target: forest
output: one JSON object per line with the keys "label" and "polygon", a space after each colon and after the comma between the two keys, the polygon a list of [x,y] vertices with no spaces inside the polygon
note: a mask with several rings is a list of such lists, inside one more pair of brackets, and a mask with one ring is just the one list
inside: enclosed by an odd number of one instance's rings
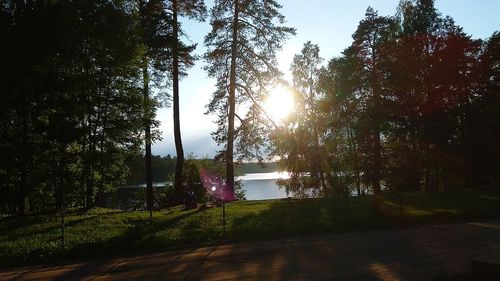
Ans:
{"label": "forest", "polygon": [[[192,180],[182,169],[193,163],[184,162],[179,117],[180,79],[187,75],[196,60],[203,60],[207,75],[217,82],[209,105],[198,110],[217,116],[217,130],[211,134],[221,148],[213,160],[225,166],[221,174],[232,189],[235,185],[234,163],[276,157],[281,168],[292,175],[282,184],[299,195],[311,191],[317,196],[326,197],[383,193],[387,191],[421,191],[492,187],[498,188],[500,178],[500,32],[495,32],[487,39],[473,39],[450,17],[442,15],[435,7],[433,0],[402,0],[392,16],[381,16],[370,6],[353,35],[352,43],[338,57],[323,59],[319,54],[319,46],[307,41],[290,66],[292,81],[287,81],[277,67],[276,55],[296,29],[287,26],[279,3],[273,0],[243,1],[219,1],[208,11],[202,0],[179,1],[147,0],[79,0],[23,1],[7,0],[0,3],[0,52],[2,59],[0,75],[0,212],[21,214],[69,208],[92,208],[98,199],[127,183],[148,182],[148,210],[152,208],[152,173],[162,180],[173,174],[177,197]],[[152,169],[151,162],[162,160],[151,155],[151,143],[159,139],[157,109],[173,106],[176,156],[163,163],[164,175]],[[291,113],[278,124],[262,106],[275,85],[283,85],[292,93],[295,103]],[[186,44],[183,40],[182,19],[208,22],[212,26],[204,41]],[[191,55],[197,43],[204,44],[208,50],[202,57]],[[236,105],[248,108],[244,114],[236,111]]]}
{"label": "forest", "polygon": [[[344,194],[354,190],[360,195],[366,186],[369,193],[378,194],[383,190],[450,190],[460,188],[498,187],[500,176],[500,141],[500,33],[496,32],[487,40],[472,39],[451,17],[443,17],[430,1],[402,1],[394,17],[379,16],[372,8],[368,8],[353,36],[353,43],[344,50],[341,56],[331,59],[323,67],[317,44],[306,43],[301,53],[295,56],[291,68],[293,75],[292,86],[297,96],[297,109],[285,128],[274,135],[275,153],[287,156],[283,158],[287,170],[295,174],[290,183],[290,188],[320,188],[319,194],[330,197],[331,193]],[[300,177],[303,172],[311,173],[309,177]]]}

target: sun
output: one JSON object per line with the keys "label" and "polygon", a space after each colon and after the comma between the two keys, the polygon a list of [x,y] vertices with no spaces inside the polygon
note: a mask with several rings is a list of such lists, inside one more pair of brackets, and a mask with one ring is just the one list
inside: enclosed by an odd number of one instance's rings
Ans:
{"label": "sun", "polygon": [[267,114],[275,121],[282,121],[290,114],[294,107],[294,100],[291,92],[286,88],[282,86],[278,86],[269,91],[269,95],[265,101],[263,107]]}

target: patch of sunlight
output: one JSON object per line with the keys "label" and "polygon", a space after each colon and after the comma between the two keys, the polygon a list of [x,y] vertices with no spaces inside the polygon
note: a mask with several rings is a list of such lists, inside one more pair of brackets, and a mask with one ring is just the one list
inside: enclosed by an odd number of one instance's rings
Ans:
{"label": "patch of sunlight", "polygon": [[402,280],[396,273],[387,266],[383,264],[379,263],[373,263],[369,265],[369,270],[373,272],[379,280],[392,280],[390,281],[398,280]]}
{"label": "patch of sunlight", "polygon": [[415,209],[411,208],[405,208],[405,212],[407,215],[414,216],[429,216],[435,214],[435,213],[428,210]]}
{"label": "patch of sunlight", "polygon": [[461,211],[457,209],[447,209],[441,208],[423,209],[419,209],[414,207],[408,206],[404,206],[404,209],[406,213],[412,216],[429,216],[446,214],[451,215],[456,215],[461,213]]}
{"label": "patch of sunlight", "polygon": [[489,223],[468,223],[471,225],[487,228],[500,229],[500,225],[499,224]]}
{"label": "patch of sunlight", "polygon": [[237,204],[231,205],[231,207],[227,209],[227,210],[231,212],[235,215],[255,214],[259,214],[263,212],[271,210],[272,204],[261,204],[263,203],[258,204],[254,204],[244,205],[239,203],[237,206]]}
{"label": "patch of sunlight", "polygon": [[399,204],[391,201],[388,201],[384,200],[383,203],[385,205],[393,207],[398,207],[399,209]]}

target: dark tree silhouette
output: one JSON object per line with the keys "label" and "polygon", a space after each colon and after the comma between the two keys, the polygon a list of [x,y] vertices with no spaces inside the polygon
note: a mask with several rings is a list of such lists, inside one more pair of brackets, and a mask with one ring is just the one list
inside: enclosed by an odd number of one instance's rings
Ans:
{"label": "dark tree silhouette", "polygon": [[185,46],[180,39],[180,34],[182,33],[178,19],[179,16],[186,16],[186,17],[203,21],[206,15],[206,9],[203,0],[193,0],[185,1],[171,0],[170,3],[171,4],[170,9],[173,21],[173,36],[174,42],[172,50],[173,59],[172,62],[172,75],[173,97],[173,109],[174,131],[174,135],[177,159],[174,184],[178,200],[181,199],[185,191],[183,187],[184,180],[183,179],[184,153],[181,136],[179,99],[179,91],[180,63],[185,67],[192,66],[193,57],[189,54],[197,46]]}

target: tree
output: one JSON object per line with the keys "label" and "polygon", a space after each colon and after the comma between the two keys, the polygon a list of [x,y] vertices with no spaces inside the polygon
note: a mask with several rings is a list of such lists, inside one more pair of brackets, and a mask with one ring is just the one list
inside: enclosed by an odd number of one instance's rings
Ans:
{"label": "tree", "polygon": [[[398,13],[400,28],[397,42],[390,47],[391,59],[387,60],[386,69],[388,79],[387,91],[393,102],[391,121],[394,130],[389,138],[393,146],[393,160],[390,169],[394,171],[390,181],[399,186],[409,186],[413,188],[420,188],[420,182],[422,177],[424,189],[438,189],[451,184],[445,184],[447,178],[456,183],[458,178],[471,174],[472,169],[461,164],[460,147],[467,133],[464,129],[469,103],[474,99],[478,81],[478,68],[480,45],[478,41],[472,39],[449,17],[442,17],[434,6],[434,1],[428,0],[420,1],[405,1],[400,4]],[[404,183],[392,179],[407,177]],[[409,179],[412,183],[408,184]]]}
{"label": "tree", "polygon": [[139,31],[139,40],[143,47],[142,58],[142,80],[144,115],[145,168],[147,202],[147,208],[150,212],[150,217],[154,205],[153,198],[153,182],[151,161],[152,162],[151,146],[153,139],[151,133],[151,126],[154,125],[155,107],[155,100],[150,93],[150,81],[151,77],[155,81],[160,94],[166,95],[162,91],[164,87],[158,87],[164,80],[169,81],[162,76],[169,70],[172,54],[171,50],[173,45],[172,35],[172,19],[166,12],[166,8],[163,1],[159,0],[152,0],[148,1],[138,1]]}
{"label": "tree", "polygon": [[[324,98],[319,86],[320,80],[321,64],[323,60],[319,55],[319,47],[311,42],[306,42],[300,54],[295,54],[291,67],[295,96],[296,108],[294,113],[285,124],[284,128],[279,131],[274,140],[280,155],[285,155],[284,163],[288,171],[293,179],[289,179],[288,190],[300,195],[306,190],[310,190],[325,195],[329,195],[325,178],[326,152],[324,144],[325,136],[325,117],[321,109],[321,103]],[[304,177],[304,173],[308,173],[310,177]]]}
{"label": "tree", "polygon": [[[483,69],[485,69],[486,75],[484,75],[483,81],[487,81],[481,98],[480,107],[485,106],[481,110],[480,116],[482,117],[479,121],[481,122],[480,131],[476,137],[482,143],[474,143],[473,148],[481,151],[472,155],[475,159],[473,161],[479,168],[479,170],[485,184],[496,184],[500,183],[500,165],[498,161],[500,158],[500,145],[497,141],[500,137],[500,115],[497,113],[500,112],[500,32],[498,31],[491,36],[487,42],[487,47],[482,59],[484,63]],[[476,129],[477,123],[472,120],[469,124]]]}
{"label": "tree", "polygon": [[[179,108],[179,77],[186,74],[182,71],[193,64],[194,57],[190,53],[195,49],[196,45],[188,46],[181,42],[179,34],[183,34],[178,21],[178,15],[185,16],[202,21],[206,12],[203,1],[184,1],[179,5],[177,0],[170,1],[150,0],[148,1],[139,1],[138,6],[141,31],[141,41],[145,48],[143,55],[143,84],[145,119],[145,154],[147,194],[147,206],[150,211],[153,207],[153,197],[151,157],[151,144],[153,140],[151,134],[151,125],[154,121],[155,101],[150,95],[150,78],[155,78],[155,85],[162,91],[164,87],[158,87],[162,82],[172,86],[173,90],[174,133],[177,156],[175,182],[176,200],[180,201],[183,192],[183,185],[182,173],[184,158],[180,131]],[[166,72],[169,78],[163,77]]]}
{"label": "tree", "polygon": [[360,146],[360,129],[359,124],[363,105],[359,101],[359,97],[356,93],[360,79],[359,75],[363,66],[357,63],[355,48],[350,47],[343,51],[342,57],[331,59],[327,66],[322,69],[320,76],[319,86],[324,93],[325,115],[326,120],[325,141],[326,150],[328,151],[329,175],[330,177],[329,181],[333,187],[334,194],[350,194],[350,187],[354,185],[357,192],[358,196],[362,194],[361,187],[361,172],[360,161],[361,157]]}
{"label": "tree", "polygon": [[140,85],[136,83],[141,75],[142,65],[141,48],[135,15],[129,8],[128,3],[124,2],[118,3],[94,1],[68,3],[76,12],[75,18],[81,17],[85,21],[75,29],[80,33],[79,40],[75,40],[76,49],[82,52],[78,57],[82,57],[79,85],[82,95],[82,104],[85,106],[81,125],[87,133],[81,140],[84,167],[82,171],[85,179],[87,208],[91,207],[102,199],[105,193],[124,180],[124,174],[119,172],[120,167],[124,167],[123,154],[138,148],[139,134],[143,128],[143,92]]}
{"label": "tree", "polygon": [[183,74],[180,69],[192,66],[194,57],[190,53],[195,49],[196,45],[188,46],[181,41],[179,35],[184,33],[180,28],[180,24],[178,20],[178,16],[183,16],[201,21],[203,21],[206,15],[206,9],[203,0],[195,0],[183,1],[179,4],[178,0],[171,0],[171,5],[170,9],[172,14],[173,26],[173,38],[174,42],[172,50],[173,59],[172,60],[172,74],[173,96],[173,109],[174,131],[174,135],[177,159],[174,184],[177,195],[179,199],[183,192],[185,192],[183,188],[183,177],[184,153],[182,143],[180,127],[179,104],[179,80],[180,74]]}
{"label": "tree", "polygon": [[477,90],[474,96],[464,108],[465,117],[463,124],[464,132],[462,142],[459,144],[461,155],[467,165],[468,170],[464,171],[469,177],[469,182],[482,186],[497,186],[500,181],[500,166],[498,160],[500,157],[500,146],[497,140],[500,138],[500,98],[500,33],[497,31],[487,40],[483,44],[483,51],[477,61],[481,62],[480,68],[475,71],[481,76],[477,84]]}
{"label": "tree", "polygon": [[362,124],[364,133],[364,139],[363,144],[367,145],[366,150],[370,154],[365,171],[375,194],[380,194],[381,190],[380,184],[382,169],[382,145],[381,140],[383,117],[383,84],[384,76],[381,69],[381,61],[384,56],[384,43],[388,41],[394,33],[396,27],[394,19],[378,16],[377,12],[370,7],[366,10],[365,18],[360,22],[356,31],[353,36],[354,41],[352,47],[356,52],[355,56],[358,64],[363,66],[358,77],[360,78],[357,93],[360,97],[360,102],[364,104],[363,117],[365,124]]}
{"label": "tree", "polygon": [[[18,192],[17,210],[22,214],[26,205],[31,210],[63,209],[67,206],[91,206],[103,193],[124,179],[122,156],[136,146],[142,122],[142,97],[136,83],[140,69],[137,63],[138,46],[135,41],[134,22],[127,3],[110,1],[61,1],[8,1],[0,6],[2,11],[1,30],[6,42],[2,50],[7,59],[1,75],[2,105],[6,111],[1,117],[2,139],[6,141],[1,150],[11,150],[1,168],[1,174],[6,176],[8,190]],[[36,52],[31,48],[37,44]]]}
{"label": "tree", "polygon": [[[207,113],[214,113],[218,115],[218,130],[212,134],[217,143],[225,145],[225,150],[218,156],[226,160],[226,184],[234,190],[234,152],[235,144],[246,143],[237,147],[237,153],[241,157],[260,158],[261,153],[260,148],[263,141],[260,134],[250,133],[251,131],[260,132],[258,122],[263,113],[259,104],[267,93],[266,89],[280,78],[281,74],[277,68],[276,53],[281,47],[282,42],[290,35],[294,34],[294,29],[282,26],[285,18],[278,12],[281,7],[275,0],[246,1],[242,0],[217,0],[211,11],[211,23],[212,29],[205,39],[205,43],[208,48],[205,58],[208,64],[205,68],[209,76],[217,80],[217,87],[208,106]],[[236,105],[242,105],[246,103],[249,108],[245,116],[241,117],[236,111]],[[236,117],[239,121],[239,125],[234,121]]]}

